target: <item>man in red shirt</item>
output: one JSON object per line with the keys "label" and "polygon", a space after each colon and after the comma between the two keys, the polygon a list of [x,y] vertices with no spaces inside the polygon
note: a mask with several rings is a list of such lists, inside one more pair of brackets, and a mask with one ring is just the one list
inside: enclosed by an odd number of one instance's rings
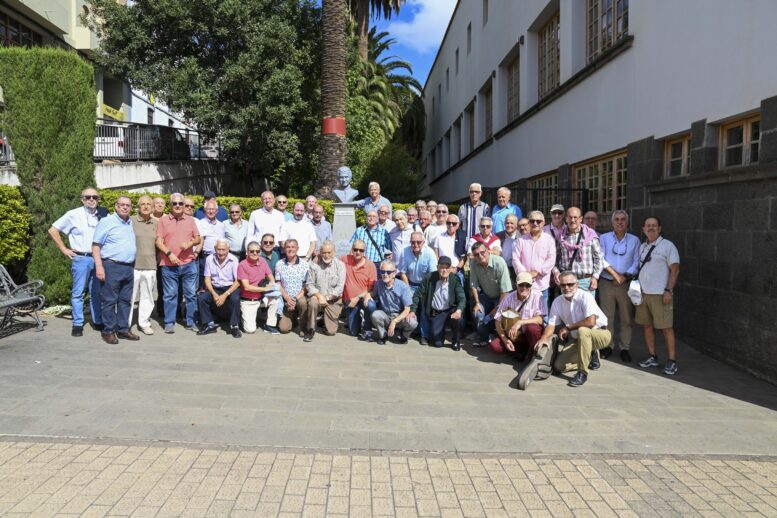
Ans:
{"label": "man in red shirt", "polygon": [[[366,259],[365,255],[366,245],[364,241],[357,239],[352,244],[351,254],[345,256],[340,259],[346,264],[346,278],[343,293],[343,301],[345,305],[348,329],[351,336],[358,336],[363,340],[369,340],[371,336],[371,314],[377,307],[371,296],[372,290],[377,278],[377,273],[374,263]],[[363,322],[359,315],[362,309],[364,313]]]}
{"label": "man in red shirt", "polygon": [[270,292],[276,289],[274,277],[266,260],[261,257],[261,245],[254,240],[247,244],[247,258],[239,263],[237,277],[241,287],[240,307],[241,311],[241,317],[244,333],[254,333],[257,328],[257,312],[260,307],[267,307],[267,318],[265,330],[273,334],[281,334],[276,326],[277,322],[278,297],[264,297],[265,293]]}
{"label": "man in red shirt", "polygon": [[159,262],[162,272],[164,299],[164,331],[169,334],[174,333],[175,319],[177,312],[179,293],[179,283],[182,284],[186,310],[186,328],[193,331],[198,331],[195,321],[197,276],[196,256],[192,249],[202,242],[195,219],[184,213],[184,196],[178,192],[170,195],[171,209],[170,214],[163,216],[158,220],[156,246],[159,251]]}

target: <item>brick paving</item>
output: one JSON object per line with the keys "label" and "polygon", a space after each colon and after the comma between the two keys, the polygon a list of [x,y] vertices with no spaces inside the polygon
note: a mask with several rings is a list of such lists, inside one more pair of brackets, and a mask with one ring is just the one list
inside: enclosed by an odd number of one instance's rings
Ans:
{"label": "brick paving", "polygon": [[777,516],[777,457],[601,455],[479,455],[383,453],[374,454],[185,446],[31,440],[0,442],[0,513],[4,516],[234,516],[289,517],[340,516],[450,517],[567,516]]}

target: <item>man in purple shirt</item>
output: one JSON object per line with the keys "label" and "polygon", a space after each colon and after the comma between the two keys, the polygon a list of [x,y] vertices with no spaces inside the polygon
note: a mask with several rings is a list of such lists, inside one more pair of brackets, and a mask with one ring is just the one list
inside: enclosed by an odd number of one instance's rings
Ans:
{"label": "man in purple shirt", "polygon": [[233,255],[229,253],[229,242],[225,239],[217,239],[214,248],[216,252],[206,258],[203,274],[205,290],[198,295],[198,303],[200,322],[204,326],[196,335],[204,335],[217,332],[218,328],[214,319],[214,312],[229,311],[230,327],[232,336],[239,339],[242,335],[239,328],[240,318],[240,293],[237,273],[238,265],[238,259]]}
{"label": "man in purple shirt", "polygon": [[541,211],[533,211],[529,213],[530,230],[529,234],[522,236],[516,240],[513,248],[512,263],[516,273],[527,272],[531,275],[535,289],[543,293],[546,305],[548,301],[548,291],[551,273],[556,261],[556,243],[551,235],[543,232],[544,216]]}

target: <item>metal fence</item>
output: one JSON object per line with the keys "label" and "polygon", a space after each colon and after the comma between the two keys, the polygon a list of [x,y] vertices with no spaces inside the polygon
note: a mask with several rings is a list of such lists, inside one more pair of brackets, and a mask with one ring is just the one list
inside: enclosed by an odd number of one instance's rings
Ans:
{"label": "metal fence", "polygon": [[196,130],[181,129],[167,126],[132,123],[115,123],[102,120],[97,124],[93,156],[95,161],[109,160],[126,161],[194,160],[217,160],[221,158],[220,140],[208,140]]}
{"label": "metal fence", "polygon": [[4,133],[0,132],[0,165],[7,165],[15,161],[15,157],[13,151],[10,146],[7,138]]}

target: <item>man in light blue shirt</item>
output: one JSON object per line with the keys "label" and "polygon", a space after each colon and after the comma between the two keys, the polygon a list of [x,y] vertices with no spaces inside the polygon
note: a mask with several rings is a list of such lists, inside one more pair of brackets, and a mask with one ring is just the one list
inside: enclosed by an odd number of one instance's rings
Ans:
{"label": "man in light blue shirt", "polygon": [[311,222],[314,228],[317,238],[315,256],[320,254],[322,244],[326,241],[332,241],[332,226],[326,219],[324,216],[324,209],[321,205],[316,204],[313,209]]}
{"label": "man in light blue shirt", "polygon": [[242,207],[238,204],[233,204],[229,206],[229,220],[224,223],[225,236],[229,244],[229,252],[236,256],[239,260],[243,260],[246,256],[245,249],[248,226],[248,221],[242,218]]}
{"label": "man in light blue shirt", "polygon": [[[82,206],[67,212],[53,223],[48,232],[62,254],[70,260],[73,280],[71,296],[72,320],[72,337],[83,337],[83,327],[85,322],[83,308],[86,291],[89,290],[89,301],[92,324],[95,330],[102,330],[102,324],[100,295],[100,283],[95,274],[91,248],[94,232],[100,219],[107,216],[107,209],[98,206],[100,195],[96,189],[89,187],[81,191]],[[60,233],[67,235],[69,246],[65,246]]]}
{"label": "man in light blue shirt", "polygon": [[[437,271],[437,257],[430,247],[425,246],[424,235],[422,232],[413,232],[410,241],[410,246],[405,250],[400,268],[399,269],[401,278],[410,288],[414,295],[424,278],[431,273]],[[421,345],[428,345],[430,326],[430,320],[426,312],[422,308],[423,300],[419,305],[420,309],[415,312],[419,317],[419,324],[421,337],[420,342]]]}
{"label": "man in light blue shirt", "polygon": [[377,309],[372,312],[371,319],[377,334],[376,343],[385,345],[387,338],[394,338],[397,343],[404,344],[408,342],[408,338],[418,325],[416,320],[408,318],[413,300],[413,295],[411,290],[403,281],[396,279],[396,266],[392,260],[385,260],[381,263],[378,278],[374,286],[372,297],[375,301]]}
{"label": "man in light blue shirt", "polygon": [[355,203],[357,208],[363,208],[366,213],[373,211],[377,212],[381,206],[387,206],[389,210],[388,218],[391,217],[392,206],[390,201],[386,198],[380,195],[380,185],[376,182],[370,182],[368,188],[369,196]]}
{"label": "man in light blue shirt", "polygon": [[[612,223],[613,231],[604,234],[600,237],[600,241],[605,261],[609,266],[601,273],[599,285],[599,300],[601,308],[610,323],[614,323],[616,306],[619,312],[620,322],[619,343],[621,359],[625,362],[631,362],[631,356],[629,351],[632,335],[632,318],[633,306],[628,296],[629,282],[637,273],[639,262],[639,253],[640,241],[638,237],[626,232],[628,224],[628,214],[623,210],[615,210],[612,215]],[[599,353],[605,358],[612,352],[613,342]]]}
{"label": "man in light blue shirt", "polygon": [[502,232],[505,228],[505,220],[507,216],[513,214],[520,220],[522,217],[522,212],[519,206],[510,202],[511,190],[506,187],[500,187],[497,191],[497,205],[492,209],[491,216],[493,223],[493,233]]}
{"label": "man in light blue shirt", "polygon": [[117,199],[114,214],[100,220],[94,233],[92,247],[92,253],[95,265],[95,274],[101,282],[101,299],[103,323],[102,338],[107,344],[117,344],[119,338],[130,340],[139,340],[138,336],[131,332],[129,318],[134,282],[134,269],[136,254],[136,238],[130,218],[132,203],[129,197],[122,196]]}

